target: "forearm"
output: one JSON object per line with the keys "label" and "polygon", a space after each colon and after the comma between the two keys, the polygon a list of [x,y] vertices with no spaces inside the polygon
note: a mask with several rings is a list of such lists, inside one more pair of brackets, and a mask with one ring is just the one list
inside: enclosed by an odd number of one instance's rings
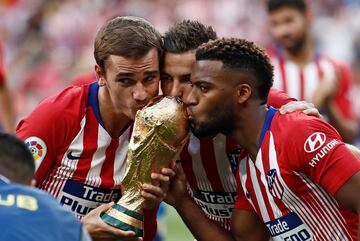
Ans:
{"label": "forearm", "polygon": [[345,142],[349,143],[353,143],[356,137],[358,127],[356,121],[354,120],[350,120],[344,117],[343,115],[334,104],[329,104],[327,108],[326,107],[326,111],[328,118],[328,122],[335,127],[342,137],[344,141]]}
{"label": "forearm", "polygon": [[5,85],[4,86],[0,88],[0,103],[2,112],[0,116],[1,118],[1,124],[3,127],[4,131],[9,132],[14,132],[15,124],[15,117],[13,107],[13,102],[11,101],[11,97],[9,92]]}
{"label": "forearm", "polygon": [[173,206],[177,211],[195,238],[199,241],[213,241],[215,236],[217,241],[231,241],[236,240],[232,236],[230,232],[226,230],[216,223],[207,218],[205,214],[189,196],[182,201],[180,203],[177,207]]}

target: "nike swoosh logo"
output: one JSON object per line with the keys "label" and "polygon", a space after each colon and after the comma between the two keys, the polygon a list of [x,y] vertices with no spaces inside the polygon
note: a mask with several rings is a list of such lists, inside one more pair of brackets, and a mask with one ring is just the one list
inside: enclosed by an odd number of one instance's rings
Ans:
{"label": "nike swoosh logo", "polygon": [[68,152],[67,157],[68,159],[73,160],[78,160],[82,158],[79,156],[75,156],[71,153],[73,152],[72,151]]}

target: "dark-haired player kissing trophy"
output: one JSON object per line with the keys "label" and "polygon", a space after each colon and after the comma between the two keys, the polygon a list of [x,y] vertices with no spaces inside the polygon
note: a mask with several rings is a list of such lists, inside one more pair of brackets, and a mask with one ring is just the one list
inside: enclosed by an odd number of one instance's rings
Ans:
{"label": "dark-haired player kissing trophy", "polygon": [[107,223],[124,231],[133,230],[136,237],[143,237],[143,224],[144,220],[143,211],[143,204],[145,200],[140,193],[142,183],[151,183],[151,173],[155,172],[159,173],[162,167],[169,167],[170,163],[176,158],[181,151],[188,137],[188,123],[183,104],[178,99],[169,97],[158,97],[141,110],[137,111],[132,135],[130,141],[128,151],[126,174],[122,183],[125,190],[121,199],[102,215],[102,219]]}

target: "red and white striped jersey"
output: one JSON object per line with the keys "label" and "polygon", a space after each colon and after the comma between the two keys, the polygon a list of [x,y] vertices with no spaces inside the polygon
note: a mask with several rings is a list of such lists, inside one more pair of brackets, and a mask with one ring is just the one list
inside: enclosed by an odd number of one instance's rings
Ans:
{"label": "red and white striped jersey", "polygon": [[259,144],[260,148],[255,161],[248,158],[241,160],[239,167],[239,176],[241,183],[235,208],[255,211],[267,227],[269,232],[274,240],[357,240],[357,214],[346,211],[340,207],[333,196],[350,177],[360,171],[360,162],[345,146],[336,130],[324,121],[313,117],[307,116],[300,112],[296,112],[284,115],[280,115],[276,110],[271,108],[268,112],[262,132]]}
{"label": "red and white striped jersey", "polygon": [[351,96],[350,96],[352,84],[351,74],[349,68],[343,64],[338,63],[331,58],[321,55],[317,55],[313,60],[302,67],[291,61],[286,59],[276,50],[269,50],[268,52],[271,58],[272,63],[274,66],[274,80],[273,87],[282,90],[290,96],[300,100],[312,101],[313,97],[316,92],[318,86],[321,81],[335,81],[338,75],[340,78],[337,92],[335,98],[335,102],[342,114],[347,118],[353,120],[355,119],[354,109],[351,103]]}
{"label": "red and white striped jersey", "polygon": [[[72,210],[77,216],[82,217],[90,211],[100,205],[120,198],[121,194],[120,185],[125,173],[127,153],[131,129],[131,122],[123,131],[119,138],[112,138],[105,129],[100,115],[98,99],[99,86],[97,82],[79,87],[69,87],[57,95],[46,99],[25,119],[20,122],[16,132],[19,137],[25,140],[35,159],[37,187],[48,192],[57,198],[63,206]],[[145,219],[145,238],[151,241],[156,229],[156,209]]]}
{"label": "red and white striped jersey", "polygon": [[[229,229],[232,211],[237,194],[237,187],[236,180],[233,174],[237,167],[238,160],[248,155],[240,150],[239,146],[221,134],[213,138],[205,138],[200,140],[191,134],[188,142],[181,154],[181,163],[187,179],[190,193],[196,202],[202,209],[206,213],[209,218],[220,223],[224,227]],[[279,107],[295,99],[289,97],[281,91],[272,88],[269,95],[268,104]]]}

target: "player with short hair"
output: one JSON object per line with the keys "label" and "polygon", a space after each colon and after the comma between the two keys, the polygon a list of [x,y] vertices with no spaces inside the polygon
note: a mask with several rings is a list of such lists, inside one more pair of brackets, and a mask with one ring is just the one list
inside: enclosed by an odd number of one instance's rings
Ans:
{"label": "player with short hair", "polygon": [[[134,232],[119,230],[104,223],[100,218],[100,214],[111,206],[111,201],[119,199],[121,195],[121,182],[125,173],[127,152],[131,130],[136,111],[143,107],[152,98],[158,95],[158,89],[160,76],[159,67],[159,60],[162,53],[162,42],[160,33],[147,21],[139,17],[126,16],[111,18],[98,32],[94,43],[95,69],[97,82],[77,87],[71,87],[67,88],[57,95],[47,98],[25,119],[20,122],[17,128],[17,135],[26,141],[35,158],[37,187],[46,191],[53,195],[66,207],[72,210],[80,217],[94,239],[107,239],[116,240],[120,238],[129,238],[134,236]],[[144,240],[152,240],[156,231],[156,213],[157,205],[162,199],[168,183],[168,177],[160,174],[154,174],[155,178],[161,185],[142,185],[142,192],[147,199],[145,213],[145,233]]]}
{"label": "player with short hair", "polygon": [[267,4],[271,32],[276,42],[277,46],[269,51],[274,68],[274,87],[282,90],[291,96],[301,100],[306,100],[311,102],[322,112],[326,115],[327,121],[338,130],[345,142],[353,143],[356,137],[358,127],[355,116],[353,106],[350,99],[350,91],[352,87],[352,80],[349,68],[344,64],[318,52],[313,42],[311,34],[311,26],[312,18],[311,11],[304,0],[270,0]]}
{"label": "player with short hair", "polygon": [[[193,198],[211,220],[217,221],[225,228],[230,229],[231,214],[237,194],[236,192],[237,186],[233,172],[237,169],[237,160],[241,154],[241,150],[239,146],[228,138],[221,134],[215,136],[210,138],[203,138],[199,139],[191,133],[189,142],[184,148],[180,156],[180,162],[186,176],[190,193]],[[215,31],[210,26],[206,26],[197,21],[185,20],[174,25],[165,33],[163,38],[164,44],[164,58],[161,70],[161,85],[163,93],[166,95],[176,96],[182,99],[186,98],[192,89],[191,80],[191,70],[196,61],[195,56],[196,48],[202,44],[217,38]],[[292,102],[284,108],[288,111],[296,109],[306,109],[306,113],[314,114],[318,113],[316,109],[311,109],[312,105],[302,102],[297,102],[282,92],[274,89],[271,92],[268,103],[280,107],[286,103]]]}
{"label": "player with short hair", "polygon": [[[360,212],[360,162],[345,146],[336,130],[321,119],[306,115],[298,111],[284,115],[279,114],[278,110],[267,106],[266,102],[273,80],[273,68],[265,52],[254,44],[242,39],[231,38],[211,41],[197,49],[196,60],[191,79],[194,87],[185,101],[193,133],[200,137],[215,135],[220,132],[231,138],[249,153],[240,160],[238,173],[240,181],[237,199],[233,213],[231,233],[226,231],[213,222],[209,222],[197,205],[182,190],[185,185],[183,180],[176,179],[172,186],[178,191],[171,193],[175,207],[187,223],[196,238],[202,240],[242,240],[267,240],[271,237],[276,240],[357,240],[358,223],[349,216],[358,217]],[[348,210],[346,215],[342,210]]]}
{"label": "player with short hair", "polygon": [[76,240],[80,241],[91,240],[89,235],[72,213],[61,207],[55,199],[45,192],[26,186],[27,185],[34,185],[34,161],[32,155],[26,145],[22,141],[15,137],[4,133],[0,133],[0,211],[1,215],[0,224],[0,232],[1,230],[0,240],[22,240],[26,241],[53,240]]}

